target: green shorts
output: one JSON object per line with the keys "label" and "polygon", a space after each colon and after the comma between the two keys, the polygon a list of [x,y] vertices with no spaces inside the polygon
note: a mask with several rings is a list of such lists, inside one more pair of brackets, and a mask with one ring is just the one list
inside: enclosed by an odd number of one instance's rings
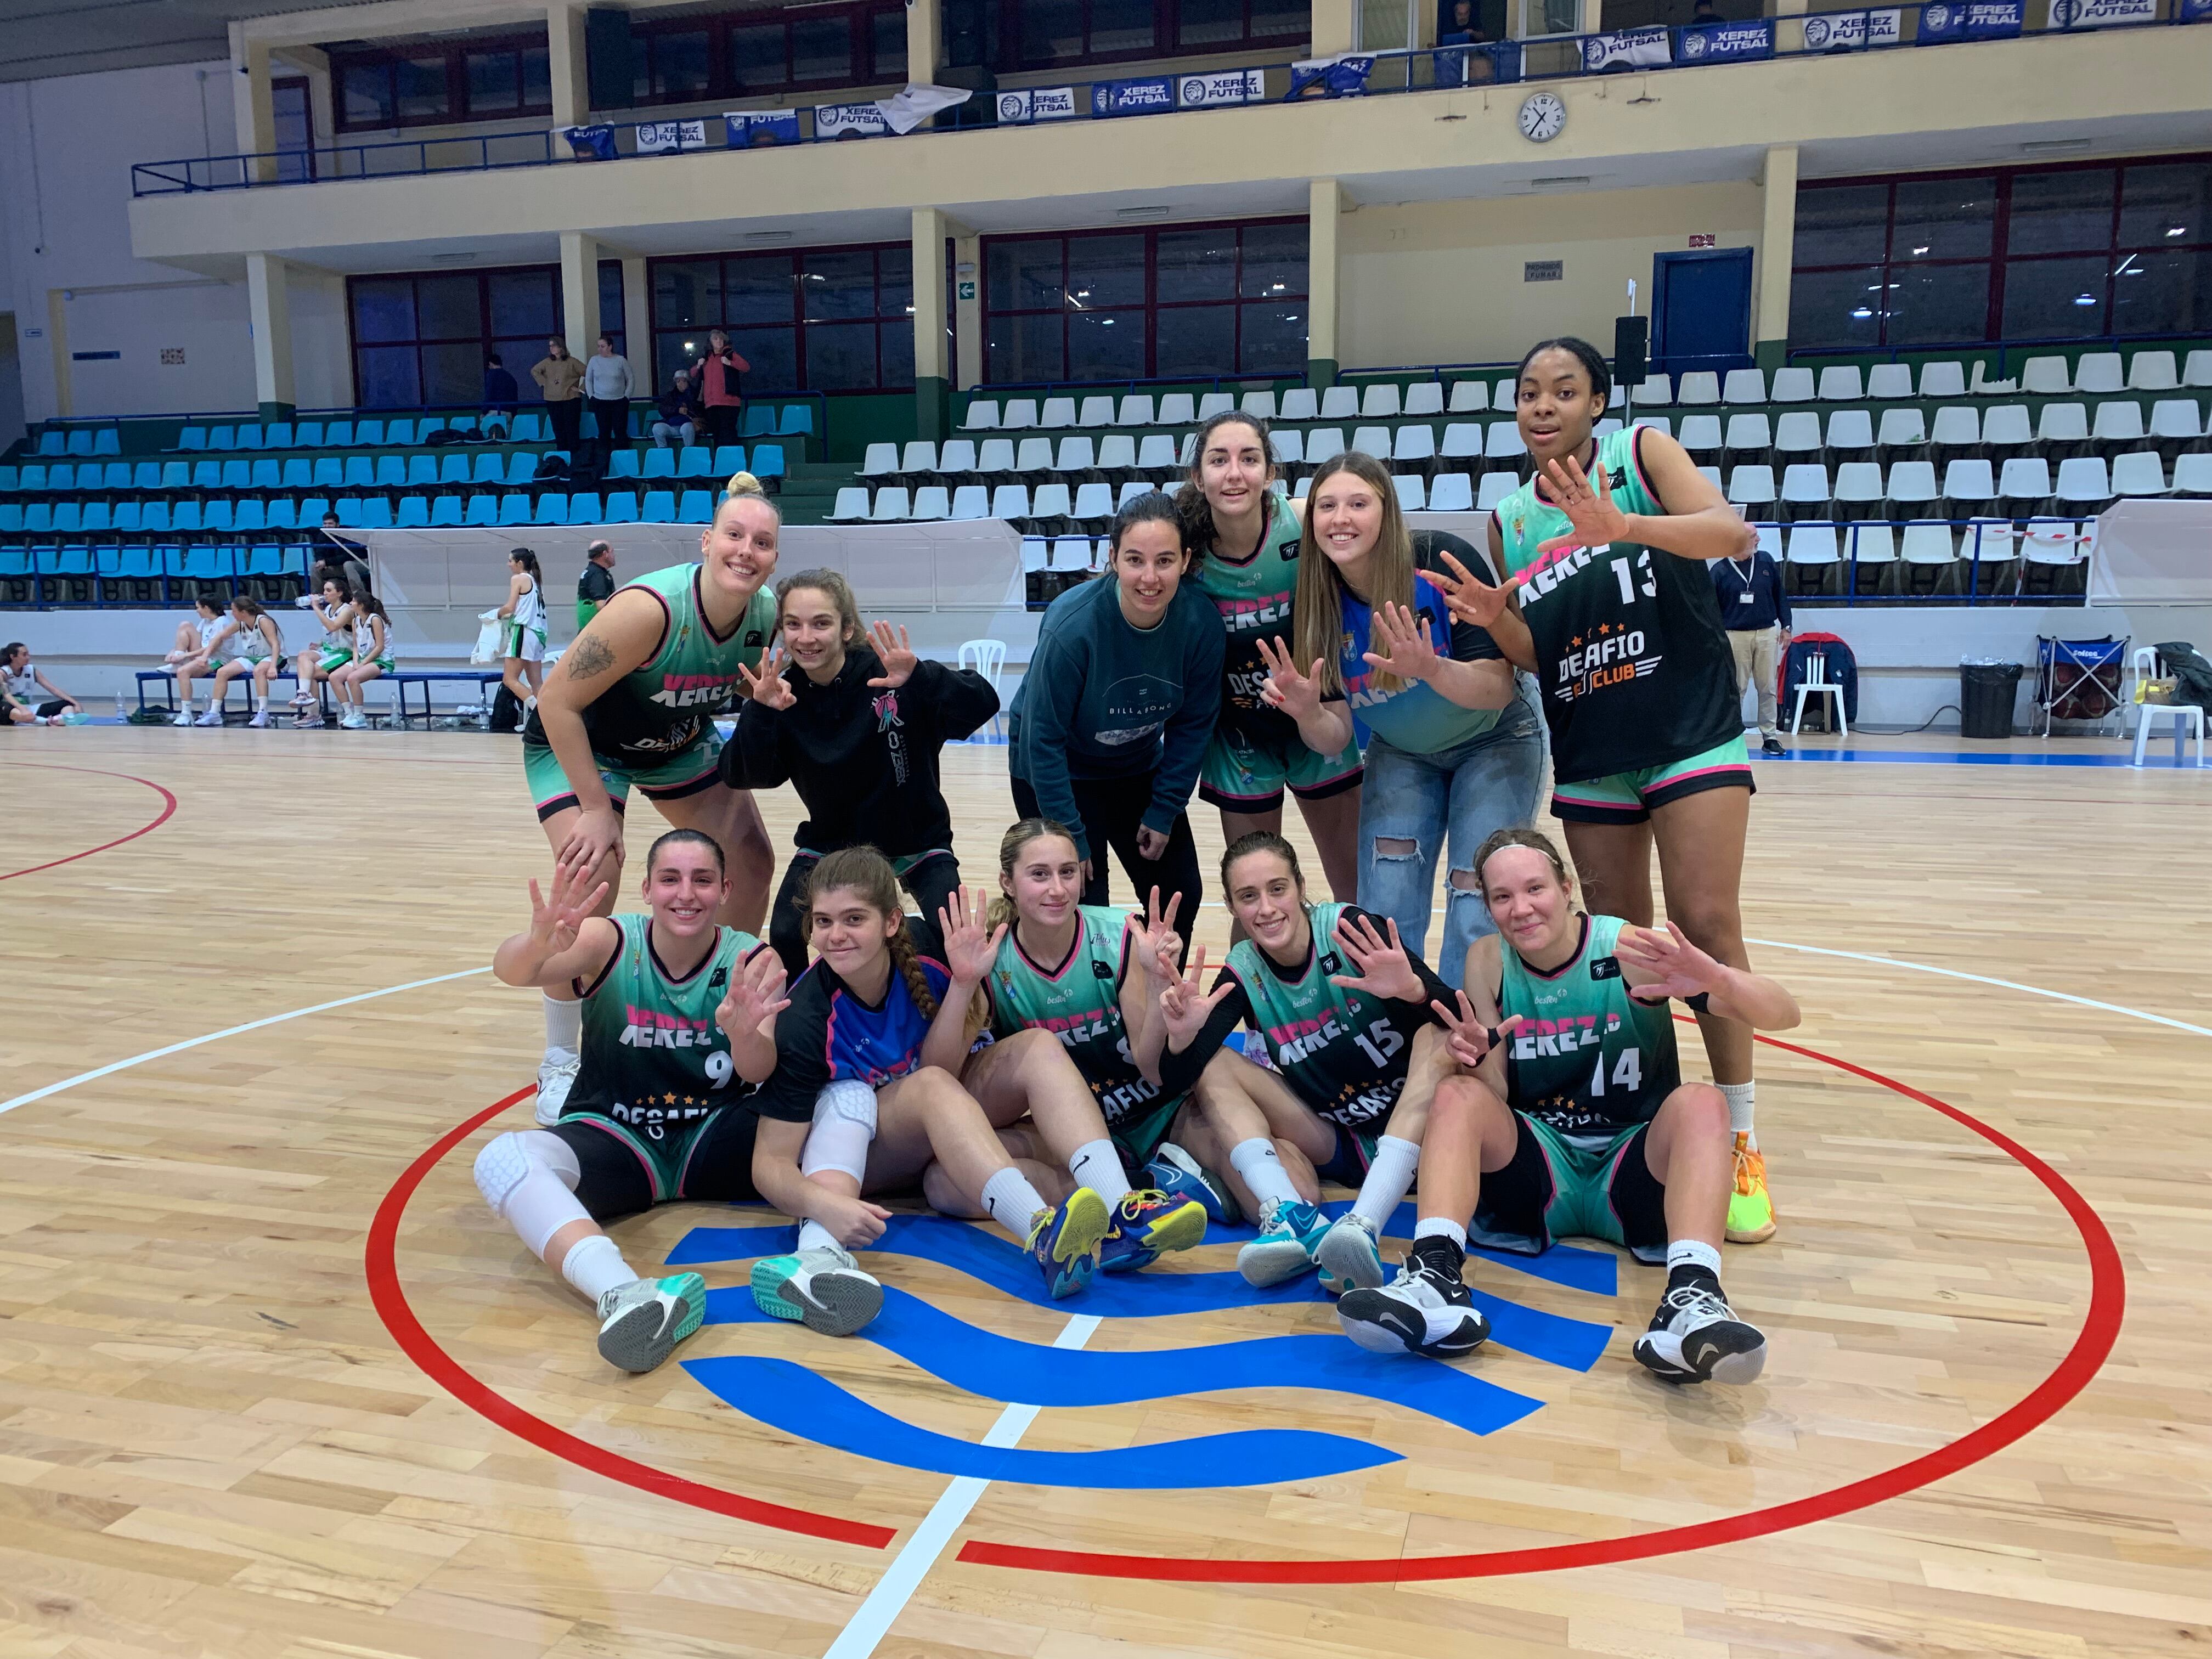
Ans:
{"label": "green shorts", "polygon": [[[710,724],[697,737],[672,755],[647,766],[629,765],[596,755],[601,782],[617,811],[623,811],[630,787],[636,787],[647,799],[658,801],[684,798],[718,786],[720,744]],[[550,744],[526,739],[522,747],[526,777],[541,822],[578,804],[577,797]]]}
{"label": "green shorts", "polygon": [[323,647],[319,652],[317,664],[318,671],[326,677],[337,669],[349,665],[354,660],[352,651]]}
{"label": "green shorts", "polygon": [[1356,743],[1333,757],[1315,753],[1293,732],[1285,738],[1255,737],[1226,723],[1218,726],[1203,758],[1197,793],[1208,803],[1225,811],[1255,814],[1279,810],[1285,786],[1300,799],[1322,799],[1358,787],[1364,777],[1360,753]]}
{"label": "green shorts", "polygon": [[1116,1125],[1109,1125],[1109,1134],[1126,1164],[1138,1173],[1152,1160],[1161,1145],[1168,1139],[1176,1116],[1188,1099],[1188,1093],[1147,1103]]}
{"label": "green shorts", "polygon": [[1564,821],[1602,823],[1632,823],[1647,822],[1651,810],[1705,790],[1736,787],[1756,791],[1746,745],[1740,735],[1716,747],[1658,766],[1621,772],[1577,782],[1555,784],[1552,802],[1552,815]]}
{"label": "green shorts", "polygon": [[1590,1237],[1627,1248],[1642,1261],[1664,1261],[1667,1244],[1663,1187],[1650,1172],[1643,1151],[1649,1124],[1634,1124],[1605,1138],[1568,1136],[1516,1109],[1519,1134],[1514,1155],[1503,1170],[1484,1174],[1470,1243],[1520,1254],[1540,1254],[1561,1237]]}

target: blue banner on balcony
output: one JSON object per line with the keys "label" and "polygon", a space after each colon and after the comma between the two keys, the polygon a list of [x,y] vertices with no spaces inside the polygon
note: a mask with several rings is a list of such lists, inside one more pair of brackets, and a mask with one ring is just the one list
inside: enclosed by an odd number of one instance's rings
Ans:
{"label": "blue banner on balcony", "polygon": [[729,146],[735,148],[764,147],[800,142],[801,133],[798,112],[794,110],[727,112],[724,113]]}
{"label": "blue banner on balcony", "polygon": [[2024,0],[1932,0],[1922,7],[1916,42],[1928,44],[2016,37],[2023,31]]}
{"label": "blue banner on balcony", "polygon": [[613,127],[608,125],[584,125],[556,130],[569,145],[575,158],[580,161],[594,161],[615,159],[617,155]]}
{"label": "blue banner on balcony", "polygon": [[2063,29],[2089,28],[2157,21],[2159,14],[2158,0],[2053,0],[2050,11],[2052,25]]}
{"label": "blue banner on balcony", "polygon": [[1091,85],[1092,113],[1094,117],[1111,117],[1170,112],[1175,106],[1175,82],[1172,77],[1162,76],[1095,82]]}
{"label": "blue banner on balcony", "polygon": [[1668,28],[1662,25],[1626,30],[1607,32],[1582,37],[1583,70],[1587,73],[1645,66],[1664,65],[1673,62]]}
{"label": "blue banner on balcony", "polygon": [[2185,23],[2191,23],[2212,21],[2212,0],[2181,0],[2179,16]]}
{"label": "blue banner on balcony", "polygon": [[1767,58],[1772,57],[1775,47],[1775,27],[1772,21],[1762,19],[1687,26],[1675,28],[1677,60],[1684,64]]}
{"label": "blue banner on balcony", "polygon": [[1896,9],[1820,13],[1806,16],[1802,24],[1804,46],[1808,52],[1835,52],[1899,44],[1901,39],[1901,12]]}
{"label": "blue banner on balcony", "polygon": [[997,120],[1002,125],[1019,125],[1070,118],[1079,113],[1073,86],[1002,90],[996,94]]}
{"label": "blue banner on balcony", "polygon": [[1295,61],[1286,99],[1325,95],[1334,97],[1364,94],[1376,59],[1373,54],[1345,54],[1328,58]]}

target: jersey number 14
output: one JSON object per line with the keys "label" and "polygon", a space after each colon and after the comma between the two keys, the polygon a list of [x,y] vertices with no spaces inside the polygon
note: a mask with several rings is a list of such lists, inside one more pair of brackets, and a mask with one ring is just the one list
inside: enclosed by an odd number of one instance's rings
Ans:
{"label": "jersey number 14", "polygon": [[[1611,1082],[1613,1086],[1633,1092],[1641,1087],[1640,1048],[1629,1048],[1621,1053],[1613,1067]],[[1591,1099],[1601,1098],[1607,1091],[1607,1064],[1601,1054],[1595,1065],[1589,1091]]]}

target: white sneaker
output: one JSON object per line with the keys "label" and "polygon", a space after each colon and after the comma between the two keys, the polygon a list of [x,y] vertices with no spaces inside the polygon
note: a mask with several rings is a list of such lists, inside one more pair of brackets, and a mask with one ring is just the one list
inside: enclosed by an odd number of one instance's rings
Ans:
{"label": "white sneaker", "polygon": [[535,1107],[535,1120],[540,1126],[550,1127],[560,1120],[567,1099],[580,1069],[580,1057],[571,1054],[563,1059],[544,1058],[538,1075],[538,1094]]}
{"label": "white sneaker", "polygon": [[341,728],[352,730],[367,729],[368,723],[365,714],[356,712],[349,712],[341,718],[338,724]]}
{"label": "white sneaker", "polygon": [[750,1285],[757,1309],[772,1317],[801,1322],[809,1330],[832,1336],[850,1335],[867,1325],[882,1308],[883,1291],[879,1280],[860,1270],[852,1255],[833,1244],[761,1261],[751,1270]]}
{"label": "white sneaker", "polygon": [[1693,1282],[1670,1288],[1662,1298],[1646,1332],[1636,1339],[1632,1351],[1635,1358],[1665,1381],[1680,1383],[1713,1381],[1729,1384],[1748,1384],[1762,1373],[1766,1353],[1764,1334],[1737,1317],[1722,1295]]}
{"label": "white sneaker", "polygon": [[1353,1289],[1380,1288],[1388,1277],[1374,1231],[1364,1217],[1347,1212],[1334,1222],[1315,1252],[1323,1286],[1328,1292],[1339,1295]]}
{"label": "white sneaker", "polygon": [[189,727],[196,723],[188,706],[173,718],[171,724],[176,727]]}
{"label": "white sneaker", "polygon": [[1360,1347],[1379,1353],[1403,1352],[1434,1358],[1456,1359],[1471,1353],[1486,1340],[1491,1332],[1486,1316],[1474,1306],[1463,1281],[1439,1271],[1436,1264],[1412,1255],[1388,1286],[1355,1289],[1340,1298],[1336,1310],[1344,1333]]}
{"label": "white sneaker", "polygon": [[192,723],[198,726],[222,726],[224,723],[224,716],[220,707],[212,707]]}
{"label": "white sneaker", "polygon": [[696,1331],[703,1319],[706,1290],[702,1277],[692,1272],[654,1280],[640,1279],[603,1295],[597,1308],[602,1322],[598,1340],[599,1352],[611,1364],[634,1374],[649,1371],[661,1364],[681,1341]]}
{"label": "white sneaker", "polygon": [[270,724],[270,717],[269,710],[265,707],[258,709],[248,722],[249,727],[258,728],[265,728]]}

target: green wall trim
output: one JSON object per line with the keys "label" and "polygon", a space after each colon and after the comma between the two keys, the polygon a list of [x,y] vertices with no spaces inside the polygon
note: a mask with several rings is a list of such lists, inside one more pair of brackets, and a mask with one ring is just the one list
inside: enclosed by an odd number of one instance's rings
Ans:
{"label": "green wall trim", "polygon": [[1307,385],[1316,390],[1325,390],[1334,386],[1339,375],[1340,368],[1338,360],[1331,358],[1315,358],[1308,360],[1306,379]]}

